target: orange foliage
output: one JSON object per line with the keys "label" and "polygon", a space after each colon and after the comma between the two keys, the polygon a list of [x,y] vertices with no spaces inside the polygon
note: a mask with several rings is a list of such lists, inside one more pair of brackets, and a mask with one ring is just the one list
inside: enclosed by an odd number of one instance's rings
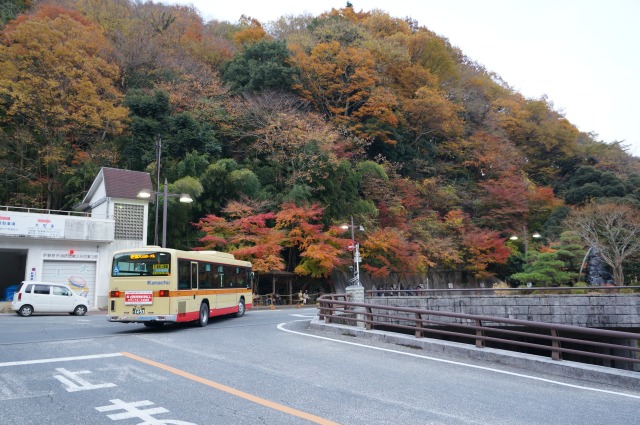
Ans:
{"label": "orange foliage", "polygon": [[462,243],[465,251],[466,269],[474,272],[477,279],[485,279],[493,274],[486,269],[491,264],[505,264],[510,254],[509,248],[504,245],[505,239],[499,237],[497,232],[480,229],[469,229],[464,233]]}
{"label": "orange foliage", "polygon": [[244,27],[233,35],[232,39],[235,45],[240,48],[241,47],[257,43],[258,42],[270,38],[266,32],[262,27],[261,23],[256,19],[243,15],[240,20],[241,25]]}
{"label": "orange foliage", "polygon": [[404,234],[396,229],[390,228],[386,228],[375,231],[369,234],[367,240],[362,243],[362,255],[365,262],[361,267],[375,277],[384,277],[393,272],[398,273],[414,273],[425,270],[428,264],[426,257],[421,253],[419,245],[408,240]]}

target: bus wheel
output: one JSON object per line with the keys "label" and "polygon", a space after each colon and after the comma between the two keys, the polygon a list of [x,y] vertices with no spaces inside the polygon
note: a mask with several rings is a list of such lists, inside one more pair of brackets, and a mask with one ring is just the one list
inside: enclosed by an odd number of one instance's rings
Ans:
{"label": "bus wheel", "polygon": [[244,315],[245,311],[245,303],[244,299],[241,299],[238,304],[238,310],[236,314],[236,317],[241,317]]}
{"label": "bus wheel", "polygon": [[203,327],[207,325],[209,321],[209,308],[207,304],[206,303],[202,303],[200,307],[200,311],[199,315],[198,326]]}

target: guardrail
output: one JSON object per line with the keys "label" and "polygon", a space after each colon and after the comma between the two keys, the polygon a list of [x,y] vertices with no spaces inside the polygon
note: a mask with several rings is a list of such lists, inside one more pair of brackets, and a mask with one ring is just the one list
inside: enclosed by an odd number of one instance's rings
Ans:
{"label": "guardrail", "polygon": [[[579,356],[625,362],[627,369],[638,370],[640,363],[640,333],[624,332],[550,323],[441,311],[350,302],[346,294],[327,294],[318,298],[319,318],[329,324],[337,321],[363,327],[368,330],[379,328],[407,331],[412,331],[417,339],[429,334],[453,337],[464,340],[472,340],[477,348],[485,348],[488,341],[498,343],[511,349],[515,346],[548,351],[552,359],[560,361],[563,353],[572,354]],[[625,344],[610,342],[594,341],[594,337],[609,341],[624,340]],[[454,321],[443,321],[444,318],[455,319]],[[608,349],[609,353],[597,352]],[[572,336],[561,336],[562,332]],[[529,342],[534,339],[540,342]],[[536,329],[539,333],[531,332]]]}
{"label": "guardrail", "polygon": [[487,288],[453,288],[431,289],[413,289],[409,288],[401,289],[393,289],[369,290],[365,291],[367,295],[372,297],[397,296],[425,296],[445,294],[450,295],[476,295],[517,294],[529,295],[533,294],[537,295],[554,294],[590,294],[597,293],[612,294],[624,292],[640,292],[640,286],[619,286],[607,285],[604,286],[564,287],[537,287],[495,288],[491,287]]}

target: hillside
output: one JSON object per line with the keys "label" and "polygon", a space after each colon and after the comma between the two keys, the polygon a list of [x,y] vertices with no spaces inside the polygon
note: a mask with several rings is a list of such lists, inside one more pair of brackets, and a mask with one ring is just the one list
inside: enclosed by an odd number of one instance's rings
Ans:
{"label": "hillside", "polygon": [[[287,16],[266,24],[247,17],[236,23],[204,21],[193,8],[118,0],[64,0],[35,2],[14,0],[1,11],[5,24],[0,34],[0,205],[70,210],[82,198],[101,166],[150,171],[155,177],[157,146],[161,145],[161,176],[169,180],[171,192],[189,192],[196,201],[191,206],[171,205],[169,243],[171,247],[224,249],[255,262],[261,270],[283,269],[322,278],[349,264],[351,254],[344,249],[351,236],[338,227],[352,219],[367,232],[355,235],[363,250],[363,269],[374,276],[419,272],[434,267],[463,268],[480,280],[492,275],[507,279],[531,265],[538,252],[553,253],[558,279],[571,283],[577,274],[576,258],[581,258],[590,243],[575,236],[571,213],[598,201],[624,204],[636,215],[640,202],[640,161],[619,144],[606,144],[578,131],[546,98],[527,99],[435,33],[410,19],[394,18],[383,12],[362,13],[349,6],[317,16]],[[627,274],[637,272],[633,256],[625,259]]]}

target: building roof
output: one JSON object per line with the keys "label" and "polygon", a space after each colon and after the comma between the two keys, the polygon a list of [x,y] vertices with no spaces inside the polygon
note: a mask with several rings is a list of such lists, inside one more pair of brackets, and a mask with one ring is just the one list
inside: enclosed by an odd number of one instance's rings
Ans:
{"label": "building roof", "polygon": [[115,198],[136,199],[139,192],[144,189],[149,191],[153,191],[151,179],[149,173],[136,171],[119,169],[103,167],[101,171],[104,177],[105,188],[107,197]]}
{"label": "building roof", "polygon": [[134,199],[139,199],[137,196],[140,191],[145,189],[153,193],[153,188],[150,173],[106,167],[102,167],[84,198],[82,203],[73,208],[86,211],[91,208],[92,200],[100,186],[104,186],[105,196],[109,198]]}

